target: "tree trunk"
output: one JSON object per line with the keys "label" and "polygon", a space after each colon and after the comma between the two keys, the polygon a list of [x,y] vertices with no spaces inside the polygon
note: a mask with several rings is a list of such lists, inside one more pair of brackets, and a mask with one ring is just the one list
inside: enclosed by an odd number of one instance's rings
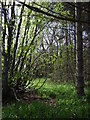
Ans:
{"label": "tree trunk", "polygon": [[67,74],[66,78],[66,82],[68,82],[69,78],[69,74],[68,69],[69,71],[68,67],[69,68],[68,64],[69,62],[69,56],[68,43],[68,31],[67,20],[66,23],[66,32],[65,30],[66,34],[65,32],[66,36],[66,74]]}
{"label": "tree trunk", "polygon": [[[2,102],[2,72],[1,59],[1,45],[0,47],[0,117],[1,119],[1,114]],[[1,35],[0,38],[1,40]]]}
{"label": "tree trunk", "polygon": [[[1,115],[2,111],[2,72],[1,59],[2,58],[1,54],[1,41],[0,43],[0,120],[2,119],[2,113]],[[0,41],[2,40],[1,35],[1,25],[2,19],[0,17]],[[2,16],[2,12],[1,3],[0,4],[0,16]]]}
{"label": "tree trunk", "polygon": [[[74,70],[75,68],[74,73],[76,70],[76,47],[77,35],[76,36],[77,32],[77,27],[76,29],[77,25],[77,22],[74,22],[74,30],[75,28],[74,37]],[[74,9],[74,19],[76,19],[77,15],[76,6]]]}
{"label": "tree trunk", "polygon": [[[77,46],[77,50],[76,53],[77,51],[76,56],[76,88],[77,96],[79,97],[84,95],[84,86],[83,71],[83,47],[82,32],[82,24],[79,22],[77,22],[77,44],[76,42]],[[77,19],[80,20],[81,20],[81,16],[82,12],[81,9],[79,9],[80,8],[82,3],[77,3],[78,8],[77,10]]]}
{"label": "tree trunk", "polygon": [[[88,64],[87,62],[88,66],[88,70],[87,73],[88,71],[87,75],[88,85],[88,103],[90,103],[90,23],[88,26]],[[88,21],[90,21],[90,12],[88,14]],[[90,3],[88,3],[88,9],[90,10]]]}
{"label": "tree trunk", "polygon": [[[5,3],[5,6],[4,3],[2,3],[2,8],[4,10],[4,30],[3,30],[3,38],[2,38],[2,42],[3,42],[2,47],[3,48],[3,56],[4,56],[4,68],[3,68],[3,73],[2,73],[2,96],[3,98],[6,97],[6,95],[8,90],[8,70],[7,70],[7,55],[5,51],[6,22],[7,22],[7,15],[6,15],[6,9],[4,9],[5,8],[6,2]],[[4,6],[3,5],[4,5]]]}

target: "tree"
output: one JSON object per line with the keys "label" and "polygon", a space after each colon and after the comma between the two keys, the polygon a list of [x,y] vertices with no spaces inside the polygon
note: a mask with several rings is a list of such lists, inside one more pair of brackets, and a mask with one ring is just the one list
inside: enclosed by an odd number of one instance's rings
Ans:
{"label": "tree", "polygon": [[4,58],[3,64],[4,64],[2,75],[2,86],[3,90],[2,88],[3,96],[7,94],[8,90],[8,77],[7,64],[7,54],[5,50],[5,41],[6,33],[6,29],[7,17],[6,10],[5,5],[6,7],[6,1],[4,4],[2,1],[2,11],[4,14],[4,23],[3,34],[2,38],[3,36],[2,40],[3,38],[2,42],[3,40],[2,44],[3,52],[2,56],[3,54]]}
{"label": "tree", "polygon": [[[42,17],[38,17],[37,13],[35,17],[35,13],[31,11],[24,8],[24,5],[21,5],[19,10],[21,14],[17,14],[15,10],[18,9],[18,6],[16,6],[16,2],[9,3],[5,2],[2,2],[2,34],[2,49],[3,47],[2,56],[2,72],[3,90],[3,97],[4,99],[8,97],[6,96],[11,96],[12,92],[12,88],[17,86],[17,89],[24,81],[25,75],[27,75],[26,80],[26,82],[28,77],[29,79],[29,71],[33,73],[33,69],[32,71],[30,65],[33,66],[32,63],[33,63],[33,59],[34,53],[36,56],[36,48],[38,45],[37,46],[38,37],[41,31],[43,30],[46,23],[45,22],[46,19],[45,18],[43,22],[42,19]],[[28,17],[23,18],[24,14]],[[29,64],[28,62],[29,60]]]}
{"label": "tree", "polygon": [[[1,65],[2,58],[1,45],[2,40],[1,35],[1,27],[2,19],[0,18],[0,120],[2,117],[1,113],[2,111],[2,63]],[[1,7],[1,2],[0,4],[0,17],[1,15],[2,14]]]}
{"label": "tree", "polygon": [[[77,22],[77,46],[76,61],[76,86],[77,96],[83,96],[84,94],[84,79],[83,76],[84,78],[83,73],[83,46],[82,31],[82,23],[81,22]],[[77,3],[78,8],[77,9],[77,19],[80,20],[81,20],[81,18],[82,10],[80,8],[82,7],[82,3]]]}
{"label": "tree", "polygon": [[[88,26],[88,74],[87,72],[88,78],[87,76],[88,82],[88,101],[90,104],[90,91],[89,93],[90,89],[90,23]],[[88,14],[88,21],[90,21],[90,11]],[[89,5],[90,7],[90,3],[89,1],[88,8],[89,10],[90,8]]]}

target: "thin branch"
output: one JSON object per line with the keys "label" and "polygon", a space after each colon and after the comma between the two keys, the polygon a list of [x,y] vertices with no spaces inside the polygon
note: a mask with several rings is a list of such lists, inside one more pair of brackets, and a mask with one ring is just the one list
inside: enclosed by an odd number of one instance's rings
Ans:
{"label": "thin branch", "polygon": [[43,8],[44,8],[50,12],[54,13],[60,16],[64,16],[59,13],[57,13],[53,11],[52,10],[45,7],[34,2],[33,3],[35,4]]}
{"label": "thin branch", "polygon": [[13,70],[15,63],[16,54],[18,43],[19,36],[20,32],[20,29],[22,21],[22,16],[24,8],[24,6],[23,4],[21,11],[20,17],[20,21],[18,27],[17,35],[16,38],[16,42],[14,46],[14,56],[12,66],[11,71],[11,75],[10,75],[12,78],[13,74]]}
{"label": "thin branch", "polygon": [[[28,48],[22,60],[21,67],[20,65],[20,70],[18,71],[21,71],[23,67],[24,61],[29,50],[29,48]],[[35,32],[32,40],[29,46],[30,47],[33,43],[37,35],[36,36],[37,29],[37,25],[35,31]]]}
{"label": "thin branch", "polygon": [[[22,42],[22,49],[18,60],[16,66],[15,70],[16,72],[20,63],[21,57],[23,53],[23,46],[26,34],[28,33],[30,25],[29,27],[28,25],[30,17],[29,18],[30,14],[30,11],[28,14],[27,22],[25,28],[24,36]],[[28,32],[27,30],[28,27]],[[27,32],[26,33],[26,31],[27,31]]]}
{"label": "thin branch", "polygon": [[17,1],[25,6],[30,9],[36,12],[41,13],[50,17],[54,17],[53,18],[61,20],[65,20],[73,22],[79,22],[83,23],[90,24],[90,22],[88,21],[78,20],[70,18],[65,17],[61,17],[56,15],[51,14],[40,9],[39,8],[28,5],[22,2],[17,0]]}

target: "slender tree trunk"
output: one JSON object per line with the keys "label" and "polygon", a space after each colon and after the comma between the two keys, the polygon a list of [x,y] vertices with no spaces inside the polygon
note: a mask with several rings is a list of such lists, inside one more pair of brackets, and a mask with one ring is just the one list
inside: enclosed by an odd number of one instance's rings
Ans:
{"label": "slender tree trunk", "polygon": [[[1,44],[0,47],[0,120],[2,116],[1,117],[2,107],[2,71],[1,58],[2,58],[1,53]],[[0,35],[0,39],[1,41],[1,37]]]}
{"label": "slender tree trunk", "polygon": [[[88,103],[90,103],[90,23],[88,26],[88,61],[87,65],[88,63],[88,68],[87,73],[88,71],[87,75],[88,85]],[[90,12],[88,14],[88,21],[90,21]],[[90,10],[90,1],[88,4],[88,9]]]}
{"label": "slender tree trunk", "polygon": [[66,70],[67,78],[66,76],[66,81],[67,83],[69,79],[68,75],[69,77],[69,71],[68,73],[69,68],[68,70],[69,65],[68,67],[69,58],[69,54],[68,45],[68,33],[67,20],[66,22]]}
{"label": "slender tree trunk", "polygon": [[4,3],[2,3],[2,8],[4,12],[4,27],[3,32],[3,36],[2,40],[3,38],[2,44],[3,52],[4,60],[4,64],[2,76],[2,89],[3,87],[2,92],[2,97],[5,98],[8,91],[8,75],[7,62],[7,53],[5,51],[5,42],[6,30],[6,26],[7,18],[5,4],[6,6],[6,2]]}
{"label": "slender tree trunk", "polygon": [[[1,60],[2,56],[1,53],[2,55],[1,50],[1,45],[2,39],[1,34],[1,30],[2,18],[0,18],[0,120],[2,119],[2,69]],[[2,16],[2,11],[1,2],[0,5],[0,16]]]}
{"label": "slender tree trunk", "polygon": [[[7,67],[9,72],[10,66],[11,61],[10,63],[11,60],[11,48],[13,40],[12,41],[13,37],[13,31],[15,24],[14,15],[15,17],[15,10],[14,12],[15,8],[15,2],[13,2],[13,4],[11,8],[11,18],[9,20],[9,24],[11,25],[8,25],[8,36],[7,49]],[[8,4],[8,9],[10,7]],[[9,16],[9,15],[8,14],[8,16]]]}
{"label": "slender tree trunk", "polygon": [[[79,97],[84,95],[84,86],[83,71],[83,47],[82,32],[82,25],[79,21],[77,24],[77,44],[76,42],[77,46],[76,63],[76,88],[77,96]],[[82,3],[77,3],[78,8],[77,11],[77,19],[80,20],[81,20],[81,16],[82,12],[81,9],[78,9],[81,7]]]}
{"label": "slender tree trunk", "polygon": [[[74,66],[75,70],[74,73],[76,70],[76,47],[77,35],[76,36],[77,32],[77,27],[76,29],[77,25],[77,22],[74,22],[74,30],[75,28],[74,37]],[[74,9],[74,19],[76,19],[77,15],[76,6]]]}
{"label": "slender tree trunk", "polygon": [[[16,40],[14,47],[14,53],[12,65],[11,69],[10,73],[11,71],[10,76],[12,79],[13,75],[14,70],[13,72],[15,63],[17,48],[18,46],[19,34],[20,36],[20,30],[22,22],[22,16],[24,8],[24,5],[23,5],[21,10],[20,17],[20,21],[19,21],[17,33]],[[26,1],[27,0],[25,0],[25,1]]]}
{"label": "slender tree trunk", "polygon": [[21,60],[21,56],[22,56],[24,49],[23,51],[23,46],[25,41],[25,37],[26,37],[26,46],[28,42],[28,36],[26,36],[28,34],[29,30],[29,26],[28,23],[29,25],[30,15],[30,11],[28,14],[27,22],[25,28],[24,36],[22,42],[22,49],[18,60],[16,66],[15,71],[17,71]]}

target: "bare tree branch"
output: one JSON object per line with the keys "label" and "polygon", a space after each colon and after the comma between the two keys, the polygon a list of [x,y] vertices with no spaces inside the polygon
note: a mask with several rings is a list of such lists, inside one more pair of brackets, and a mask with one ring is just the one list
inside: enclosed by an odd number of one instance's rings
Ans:
{"label": "bare tree branch", "polygon": [[63,20],[65,20],[73,22],[79,22],[83,23],[90,24],[90,22],[88,21],[79,20],[65,17],[61,17],[56,15],[51,14],[40,9],[26,4],[22,2],[17,0],[17,1],[25,6],[30,9],[36,12],[38,12],[48,16],[52,17],[56,19]]}

